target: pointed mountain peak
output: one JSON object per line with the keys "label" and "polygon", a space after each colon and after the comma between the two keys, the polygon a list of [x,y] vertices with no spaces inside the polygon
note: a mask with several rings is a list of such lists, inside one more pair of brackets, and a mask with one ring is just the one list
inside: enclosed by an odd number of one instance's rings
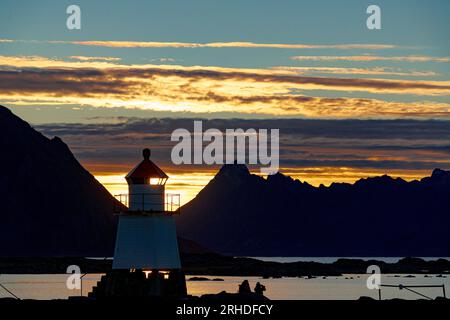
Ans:
{"label": "pointed mountain peak", "polygon": [[432,175],[431,177],[434,178],[438,178],[438,179],[446,177],[450,177],[450,171],[447,171],[437,168],[433,170]]}
{"label": "pointed mountain peak", "polygon": [[401,178],[394,178],[388,175],[384,174],[385,175],[372,177],[364,178],[363,178],[359,180],[354,183],[354,186],[376,186],[381,187],[389,185],[407,184],[407,182]]}
{"label": "pointed mountain peak", "polygon": [[0,120],[10,120],[15,119],[13,120],[24,122],[24,121],[17,116],[9,109],[8,108],[1,105],[0,106]]}
{"label": "pointed mountain peak", "polygon": [[295,181],[289,176],[287,176],[280,172],[276,172],[278,173],[272,174],[267,176],[267,181],[270,182],[276,182],[274,183],[281,182],[290,182]]}
{"label": "pointed mountain peak", "polygon": [[79,163],[78,162],[67,144],[60,138],[56,136],[51,139],[50,140],[50,144],[52,147],[54,151],[59,153],[62,159],[63,156],[69,158],[77,163]]}
{"label": "pointed mountain peak", "polygon": [[13,124],[17,124],[19,123],[27,126],[28,127],[29,127],[28,123],[27,123],[23,120],[17,116],[9,109],[5,107],[0,105],[0,123],[4,124],[3,123],[11,125]]}
{"label": "pointed mountain peak", "polygon": [[230,178],[242,178],[251,175],[246,165],[244,164],[239,164],[235,163],[233,164],[227,164],[223,165],[221,169],[219,171],[216,176],[226,176]]}
{"label": "pointed mountain peak", "polygon": [[0,167],[5,168],[0,177],[0,193],[4,195],[0,212],[0,256],[100,256],[109,255],[113,252],[116,220],[113,214],[113,207],[116,201],[99,182],[82,167],[71,152],[68,146],[58,137],[50,139],[38,132],[8,109],[0,106],[0,150],[7,150],[0,158]]}
{"label": "pointed mountain peak", "polygon": [[0,125],[2,129],[5,134],[14,134],[19,135],[25,132],[30,132],[31,127],[28,123],[17,116],[9,109],[5,107],[0,105]]}
{"label": "pointed mountain peak", "polygon": [[65,148],[69,148],[68,147],[61,138],[60,138],[56,136],[54,137],[50,140],[53,145],[60,146]]}
{"label": "pointed mountain peak", "polygon": [[12,112],[7,108],[1,105],[0,106],[0,114],[12,114]]}

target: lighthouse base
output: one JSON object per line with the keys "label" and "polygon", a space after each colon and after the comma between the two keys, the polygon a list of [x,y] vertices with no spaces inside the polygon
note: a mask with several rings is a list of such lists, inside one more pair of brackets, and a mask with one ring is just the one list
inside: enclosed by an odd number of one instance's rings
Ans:
{"label": "lighthouse base", "polygon": [[97,299],[121,297],[157,297],[178,298],[185,297],[187,293],[185,278],[184,273],[180,270],[175,270],[164,272],[153,271],[148,273],[141,270],[114,270],[101,277],[101,279],[89,294],[89,297]]}

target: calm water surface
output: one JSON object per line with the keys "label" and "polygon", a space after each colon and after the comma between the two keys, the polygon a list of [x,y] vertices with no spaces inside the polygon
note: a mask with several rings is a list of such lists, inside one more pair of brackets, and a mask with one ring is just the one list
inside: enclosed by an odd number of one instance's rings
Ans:
{"label": "calm water surface", "polygon": [[[296,262],[312,262],[327,263],[331,263],[335,262],[339,259],[358,259],[366,261],[373,260],[382,261],[388,263],[395,263],[399,261],[403,257],[248,257],[264,261],[268,261],[285,263]],[[418,257],[426,261],[436,260],[441,258],[431,257]],[[450,257],[442,257],[442,259],[450,260]]]}
{"label": "calm water surface", "polygon": [[[210,293],[218,293],[224,290],[228,292],[236,292],[239,285],[244,279],[248,279],[252,289],[258,281],[267,287],[266,296],[272,299],[285,299],[292,300],[303,299],[308,300],[323,299],[352,300],[363,296],[378,297],[377,291],[367,289],[366,284],[367,275],[345,275],[340,277],[317,278],[311,279],[297,278],[263,279],[259,277],[219,277],[225,281],[187,281],[188,292],[192,295],[200,295]],[[49,275],[45,274],[35,275],[4,275],[0,276],[0,283],[22,299],[63,299],[81,294],[80,290],[67,290],[66,285],[67,275]],[[424,285],[440,285],[445,284],[447,291],[450,287],[450,276],[445,277],[417,275],[409,277],[394,275],[382,275],[383,284]],[[382,290],[383,298],[417,299],[419,297],[404,290],[387,288]],[[83,296],[88,293],[100,278],[102,274],[88,274],[83,279]],[[442,296],[442,289],[420,289],[419,291],[432,297]],[[7,292],[0,288],[0,298],[10,296]],[[216,277],[205,276],[211,279]]]}

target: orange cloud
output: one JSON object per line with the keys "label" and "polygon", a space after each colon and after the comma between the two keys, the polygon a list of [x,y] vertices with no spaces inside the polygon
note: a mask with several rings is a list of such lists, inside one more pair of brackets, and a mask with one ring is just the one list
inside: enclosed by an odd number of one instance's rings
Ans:
{"label": "orange cloud", "polygon": [[414,70],[410,71],[409,70],[405,71],[396,69],[383,67],[365,68],[353,68],[331,67],[298,67],[281,66],[271,68],[277,70],[281,70],[294,73],[292,74],[306,74],[310,73],[325,74],[339,74],[362,75],[399,76],[404,76],[425,77],[436,76],[437,73],[430,71],[418,71]]}
{"label": "orange cloud", "polygon": [[436,96],[448,96],[450,92],[450,81],[399,80],[356,78],[317,77],[298,75],[295,70],[272,69],[255,69],[168,65],[128,65],[118,64],[108,61],[64,61],[39,57],[16,57],[0,56],[0,99],[9,103],[18,104],[77,104],[95,106],[140,108],[159,111],[214,112],[225,112],[254,113],[273,115],[286,115],[323,118],[330,117],[446,117],[450,115],[450,105],[446,103],[420,101],[408,103],[383,101],[378,99],[307,97],[301,94],[294,94],[293,91],[312,90],[323,90],[343,92],[360,92]]}
{"label": "orange cloud", "polygon": [[279,43],[262,43],[235,41],[225,42],[211,42],[207,43],[187,42],[167,42],[145,41],[112,41],[98,40],[76,41],[72,41],[52,40],[48,41],[32,40],[24,40],[0,39],[0,42],[10,43],[14,42],[31,43],[65,44],[69,44],[87,46],[105,47],[114,48],[264,48],[287,49],[332,49],[349,50],[353,49],[374,50],[382,50],[399,48],[398,46],[390,44],[359,44],[355,43],[351,44],[329,44],[325,45],[321,44],[301,44]]}
{"label": "orange cloud", "polygon": [[114,57],[100,57],[82,56],[69,56],[68,58],[76,60],[85,61],[120,61],[121,59],[122,58]]}
{"label": "orange cloud", "polygon": [[48,43],[59,44],[70,44],[86,46],[91,46],[117,48],[265,48],[288,49],[338,49],[345,50],[356,49],[377,50],[392,49],[397,48],[397,46],[388,44],[333,44],[329,45],[307,44],[294,44],[272,43],[237,42],[214,42],[206,43],[184,42],[161,42],[129,41],[103,41],[94,40],[90,41],[47,41]]}

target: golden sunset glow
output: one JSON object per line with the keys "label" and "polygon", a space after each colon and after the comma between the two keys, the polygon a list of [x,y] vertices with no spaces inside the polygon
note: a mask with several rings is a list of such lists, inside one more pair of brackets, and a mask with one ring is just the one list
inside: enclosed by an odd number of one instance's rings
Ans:
{"label": "golden sunset glow", "polygon": [[[430,174],[429,170],[394,170],[387,172],[384,170],[359,169],[347,167],[311,167],[309,168],[285,168],[282,173],[293,178],[310,184],[317,187],[321,185],[329,186],[333,183],[353,183],[360,179],[388,174],[394,178],[401,178],[407,181],[418,180]],[[180,194],[182,206],[191,200],[213,179],[216,172],[212,171],[199,171],[201,172],[179,173],[172,173],[168,172],[169,178],[166,185],[166,193]],[[95,174],[96,179],[113,195],[128,193],[128,186],[125,180],[126,172],[119,174]],[[257,170],[251,173],[267,178]]]}
{"label": "golden sunset glow", "polygon": [[[450,94],[450,81],[414,80],[398,80],[375,78],[344,78],[305,76],[301,73],[318,72],[334,74],[346,74],[389,75],[389,70],[382,69],[362,70],[348,68],[334,69],[316,69],[312,68],[300,69],[281,67],[262,69],[169,65],[127,65],[115,63],[115,58],[99,57],[97,61],[93,58],[83,58],[77,57],[78,61],[67,61],[36,56],[24,57],[0,56],[0,65],[10,68],[32,68],[34,69],[0,73],[0,80],[7,85],[0,87],[0,100],[19,105],[57,105],[78,104],[97,107],[114,107],[137,108],[145,110],[200,113],[235,112],[245,114],[255,113],[278,116],[299,116],[311,118],[394,118],[400,116],[415,118],[450,116],[450,103],[425,101],[420,98],[413,102],[386,101],[382,99],[346,97],[349,92],[364,92],[372,94],[406,94],[416,96],[446,96]],[[292,93],[293,90],[304,91],[312,91],[323,90],[341,92],[345,96],[334,98],[317,96],[313,97],[304,94]],[[412,72],[407,75],[427,77],[431,74]]]}
{"label": "golden sunset glow", "polygon": [[[210,171],[205,172],[175,173],[167,172],[169,178],[166,184],[166,193],[179,194],[180,196],[181,205],[185,204],[194,198],[203,187],[213,178],[215,173]],[[124,194],[128,194],[128,186],[125,177],[127,173],[125,171],[124,173],[107,175],[103,174],[99,175],[94,173],[97,180],[104,185],[107,190],[113,195]]]}
{"label": "golden sunset glow", "polygon": [[[171,162],[171,133],[178,128],[192,129],[193,119],[203,119],[205,127],[223,130],[238,128],[280,129],[280,172],[316,186],[340,182],[354,183],[358,179],[386,174],[410,180],[428,176],[433,168],[450,166],[448,147],[450,143],[446,122],[450,117],[450,55],[446,33],[437,30],[425,37],[412,37],[399,29],[392,33],[393,37],[371,38],[362,30],[353,30],[359,37],[347,37],[345,32],[339,36],[333,31],[333,37],[322,37],[323,27],[274,30],[262,19],[258,25],[265,37],[244,36],[240,25],[236,34],[217,34],[205,29],[200,34],[196,28],[188,37],[172,25],[173,21],[167,17],[158,22],[172,35],[136,33],[131,23],[124,27],[128,33],[102,36],[87,30],[83,37],[28,37],[0,35],[0,76],[0,103],[11,108],[41,130],[48,137],[60,136],[69,146],[81,163],[113,194],[128,193],[124,176],[139,159],[138,151],[147,146],[156,154],[158,164],[168,173],[167,192],[180,193],[182,204],[187,203],[213,178],[220,166],[212,168],[203,165],[178,167]],[[188,20],[186,29],[195,22]],[[316,18],[308,22],[315,25]],[[225,30],[234,29],[228,25]]]}

